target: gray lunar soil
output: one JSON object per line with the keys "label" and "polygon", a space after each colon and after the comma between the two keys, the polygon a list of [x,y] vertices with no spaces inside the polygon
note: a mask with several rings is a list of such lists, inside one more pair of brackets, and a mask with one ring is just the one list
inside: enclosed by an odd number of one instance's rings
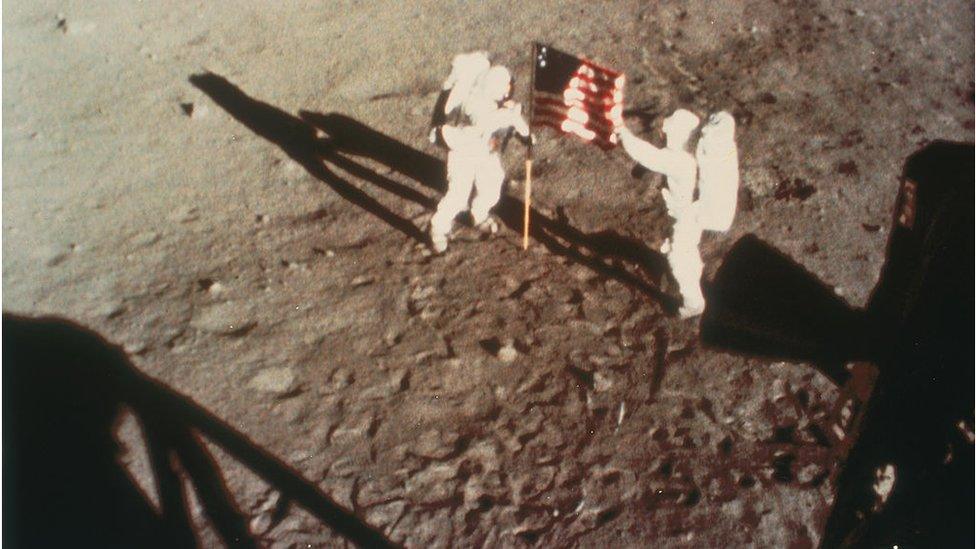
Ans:
{"label": "gray lunar soil", "polygon": [[[124,347],[137,367],[212,412],[394,541],[407,546],[810,547],[817,543],[834,495],[835,452],[824,440],[840,391],[815,368],[733,355],[701,347],[696,319],[681,320],[671,312],[676,293],[656,252],[669,229],[657,177],[634,169],[631,159],[541,129],[535,155],[533,199],[541,231],[527,252],[521,251],[522,144],[507,146],[508,197],[498,208],[503,231],[488,240],[460,221],[447,254],[431,257],[419,240],[441,192],[444,151],[426,141],[430,112],[454,54],[482,48],[516,75],[516,99],[527,102],[533,39],[627,72],[628,123],[636,132],[661,145],[660,121],[680,106],[704,115],[725,108],[736,116],[743,189],[733,228],[702,241],[708,278],[737,238],[753,232],[799,262],[852,304],[863,305],[878,276],[903,159],[930,140],[973,140],[974,8],[970,1],[515,2],[249,2],[6,1],[3,12],[3,310],[68,317]],[[267,547],[342,546],[343,539],[226,454],[210,445],[252,533]],[[153,498],[136,422],[125,421],[118,430],[125,461]],[[203,546],[221,545],[197,506],[194,517]]]}

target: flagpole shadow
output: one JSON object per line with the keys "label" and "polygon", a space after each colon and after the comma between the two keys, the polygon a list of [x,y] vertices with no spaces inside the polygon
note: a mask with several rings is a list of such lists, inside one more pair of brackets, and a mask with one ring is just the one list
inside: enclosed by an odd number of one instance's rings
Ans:
{"label": "flagpole shadow", "polygon": [[[249,531],[247,517],[238,507],[226,485],[217,462],[202,441],[204,436],[281,493],[282,501],[295,502],[340,535],[359,546],[388,547],[393,545],[379,532],[337,504],[308,480],[209,412],[179,393],[139,372],[121,349],[81,326],[59,318],[34,319],[3,314],[4,449],[4,503],[10,504],[4,516],[4,545],[14,547],[195,547],[201,545],[190,517],[186,480],[194,489],[206,518],[227,547],[258,547],[262,545]],[[155,508],[119,460],[115,432],[122,410],[129,410],[140,424],[159,505]]]}

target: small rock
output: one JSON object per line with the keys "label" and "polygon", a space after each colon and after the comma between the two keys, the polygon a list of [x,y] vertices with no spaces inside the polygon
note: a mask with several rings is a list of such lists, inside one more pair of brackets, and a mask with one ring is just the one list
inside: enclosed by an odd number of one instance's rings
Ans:
{"label": "small rock", "polygon": [[354,443],[368,438],[375,429],[376,425],[374,416],[368,413],[366,413],[336,428],[331,437],[331,442],[337,444]]}
{"label": "small rock", "polygon": [[513,363],[518,357],[518,352],[513,343],[509,343],[498,349],[497,357],[504,362],[509,363]]}
{"label": "small rock", "polygon": [[287,394],[294,389],[295,379],[294,371],[289,367],[278,367],[266,369],[259,373],[249,382],[248,386],[253,389],[263,392],[271,393],[277,395],[282,395]]}
{"label": "small rock", "polygon": [[406,491],[410,498],[417,503],[430,504],[444,502],[450,500],[456,492],[458,487],[458,482],[456,478],[457,466],[448,464],[434,464],[409,478],[406,482]]}
{"label": "small rock", "polygon": [[434,320],[440,318],[443,313],[443,308],[438,306],[428,305],[420,312],[420,318],[424,320],[429,321]]}
{"label": "small rock", "polygon": [[352,287],[356,288],[372,284],[376,279],[372,276],[365,275],[361,275],[354,278],[351,282]]}
{"label": "small rock", "polygon": [[326,479],[318,484],[329,496],[342,506],[352,510],[354,506],[353,496],[359,479],[352,478],[350,479]]}
{"label": "small rock", "polygon": [[347,478],[352,476],[361,469],[362,465],[359,460],[351,457],[342,457],[335,461],[328,469],[328,475],[340,478]]}
{"label": "small rock", "polygon": [[389,326],[386,330],[383,338],[385,343],[388,347],[392,347],[400,342],[402,338],[402,329],[398,326]]}
{"label": "small rock", "polygon": [[796,479],[801,485],[808,486],[814,485],[825,478],[825,471],[823,467],[815,463],[810,463],[801,468],[796,475]]}
{"label": "small rock", "polygon": [[384,529],[392,525],[398,521],[403,514],[406,504],[404,501],[395,501],[390,503],[373,506],[366,512],[365,519],[371,525],[377,526]]}
{"label": "small rock", "polygon": [[413,453],[421,457],[439,460],[446,458],[454,452],[459,437],[457,433],[449,432],[444,432],[434,429],[425,432],[418,437],[413,449]]}
{"label": "small rock", "polygon": [[[298,532],[306,528],[304,524],[305,520],[305,517],[297,516],[290,516],[285,518],[275,526],[275,537],[278,537],[278,535],[292,532]],[[279,542],[283,544],[277,549],[290,549],[291,546],[283,542]],[[271,549],[276,549],[273,544]]]}
{"label": "small rock", "polygon": [[538,534],[548,529],[553,520],[549,512],[543,509],[536,509],[526,512],[526,516],[512,531],[515,536],[522,539],[537,539]]}
{"label": "small rock", "polygon": [[374,476],[370,474],[365,476],[365,480],[361,482],[358,492],[354,495],[356,503],[359,507],[369,507],[394,500],[398,500],[403,497],[403,489],[397,477],[382,475]]}
{"label": "small rock", "polygon": [[461,413],[464,417],[477,420],[488,418],[498,411],[498,405],[492,392],[487,387],[480,387],[470,392],[465,398],[460,408]]}
{"label": "small rock", "polygon": [[180,223],[187,223],[195,221],[199,219],[199,213],[197,207],[183,206],[174,211],[173,213],[168,216],[169,220]]}
{"label": "small rock", "polygon": [[875,493],[878,504],[883,505],[887,500],[894,488],[897,477],[897,470],[893,464],[886,464],[875,469],[875,479],[872,488]]}
{"label": "small rock", "polygon": [[342,390],[352,384],[355,380],[354,374],[350,371],[344,368],[339,368],[331,375],[329,385],[326,387],[332,391]]}
{"label": "small rock", "polygon": [[579,282],[587,282],[591,281],[594,277],[593,271],[581,265],[574,265],[571,269],[571,273],[572,278]]}
{"label": "small rock", "polygon": [[268,531],[272,524],[272,516],[270,512],[263,512],[251,520],[250,525],[250,531],[254,534],[261,535]]}
{"label": "small rock", "polygon": [[276,413],[280,414],[285,421],[290,424],[297,425],[302,424],[310,412],[307,403],[302,399],[288,399],[281,403],[276,409]]}
{"label": "small rock", "polygon": [[118,301],[110,301],[103,303],[98,307],[97,306],[95,313],[100,317],[108,319],[116,318],[124,312],[125,308],[122,302]]}
{"label": "small rock", "polygon": [[58,17],[57,29],[66,34],[78,35],[79,34],[89,34],[95,31],[97,27],[95,23],[91,21],[82,21],[80,22],[74,21],[69,25],[66,19],[62,17]]}
{"label": "small rock", "polygon": [[148,347],[147,343],[143,341],[136,341],[134,342],[129,342],[124,344],[123,348],[126,353],[130,355],[139,355],[147,351]]}
{"label": "small rock", "polygon": [[47,267],[54,267],[59,265],[65,261],[69,257],[69,253],[65,251],[50,251],[49,253],[45,254],[46,256],[44,263]]}
{"label": "small rock", "polygon": [[152,245],[159,241],[160,235],[155,232],[150,231],[148,232],[144,232],[137,235],[132,239],[133,246],[140,248],[147,247]]}
{"label": "small rock", "polygon": [[612,388],[613,384],[612,379],[601,372],[595,372],[594,375],[594,390],[597,392],[604,392]]}
{"label": "small rock", "polygon": [[[209,108],[206,104],[196,105],[192,103],[182,103],[181,107],[184,113],[189,117],[194,120],[199,119],[206,117],[209,112]],[[187,112],[186,105],[189,105],[189,112]]]}
{"label": "small rock", "polygon": [[773,381],[772,386],[771,395],[772,395],[771,399],[774,403],[778,403],[786,399],[789,394],[788,384],[785,380],[778,378]]}
{"label": "small rock", "polygon": [[196,312],[190,323],[191,327],[201,331],[226,336],[242,335],[255,326],[256,322],[251,319],[249,308],[245,305],[230,301],[206,307]]}
{"label": "small rock", "polygon": [[360,394],[360,398],[365,400],[386,399],[391,397],[399,392],[409,384],[408,377],[409,372],[405,369],[401,369],[393,372],[390,377],[376,385],[368,388]]}

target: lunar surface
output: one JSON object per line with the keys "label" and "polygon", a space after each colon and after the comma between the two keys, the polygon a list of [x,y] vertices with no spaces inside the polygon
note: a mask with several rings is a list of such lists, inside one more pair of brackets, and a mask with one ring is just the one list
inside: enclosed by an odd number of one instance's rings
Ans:
{"label": "lunar surface", "polygon": [[[531,247],[521,250],[525,146],[513,139],[503,153],[510,181],[495,214],[502,230],[489,239],[459,218],[447,253],[433,256],[426,245],[426,224],[444,190],[445,151],[427,140],[431,113],[454,54],[482,49],[515,74],[515,99],[528,102],[533,40],[626,72],[627,123],[641,137],[662,146],[661,121],[679,107],[703,116],[726,109],[735,117],[741,176],[738,213],[727,234],[706,233],[702,243],[706,285],[737,238],[753,233],[791,257],[854,307],[864,305],[879,276],[903,160],[933,139],[973,140],[974,11],[972,1],[434,2],[409,2],[6,2],[3,29],[3,311],[68,318],[123,348],[137,369],[211,413],[365,523],[404,546],[809,547],[817,545],[834,497],[838,454],[831,435],[841,390],[815,367],[723,352],[700,343],[698,321],[676,315],[677,292],[659,249],[671,227],[660,192],[664,179],[638,169],[620,148],[608,152],[549,130],[535,131]],[[268,548],[341,546],[347,542],[319,518],[209,439],[203,437],[254,540]],[[154,474],[138,448],[146,426],[124,416],[116,430],[123,462],[151,501]],[[200,546],[224,545],[190,489],[190,508]]]}

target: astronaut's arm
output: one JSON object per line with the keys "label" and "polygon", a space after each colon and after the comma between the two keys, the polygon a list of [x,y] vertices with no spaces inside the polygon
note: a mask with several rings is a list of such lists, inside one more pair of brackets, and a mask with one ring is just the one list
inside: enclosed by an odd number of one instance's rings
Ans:
{"label": "astronaut's arm", "polygon": [[634,135],[625,125],[621,125],[615,130],[625,151],[636,161],[649,170],[660,173],[667,174],[672,171],[673,160],[670,151],[656,147]]}
{"label": "astronaut's arm", "polygon": [[436,102],[428,128],[434,128],[443,125],[447,122],[447,113],[445,109],[450,92],[447,90],[443,90],[439,95]]}
{"label": "astronaut's arm", "polygon": [[519,110],[513,111],[513,127],[518,134],[523,137],[529,137],[530,133],[530,128],[526,121],[520,112],[520,107]]}
{"label": "astronaut's arm", "polygon": [[521,113],[521,104],[511,101],[507,101],[502,108],[502,112],[504,112],[504,120],[503,124],[512,127],[518,135],[526,138],[530,135],[530,130],[529,126]]}

